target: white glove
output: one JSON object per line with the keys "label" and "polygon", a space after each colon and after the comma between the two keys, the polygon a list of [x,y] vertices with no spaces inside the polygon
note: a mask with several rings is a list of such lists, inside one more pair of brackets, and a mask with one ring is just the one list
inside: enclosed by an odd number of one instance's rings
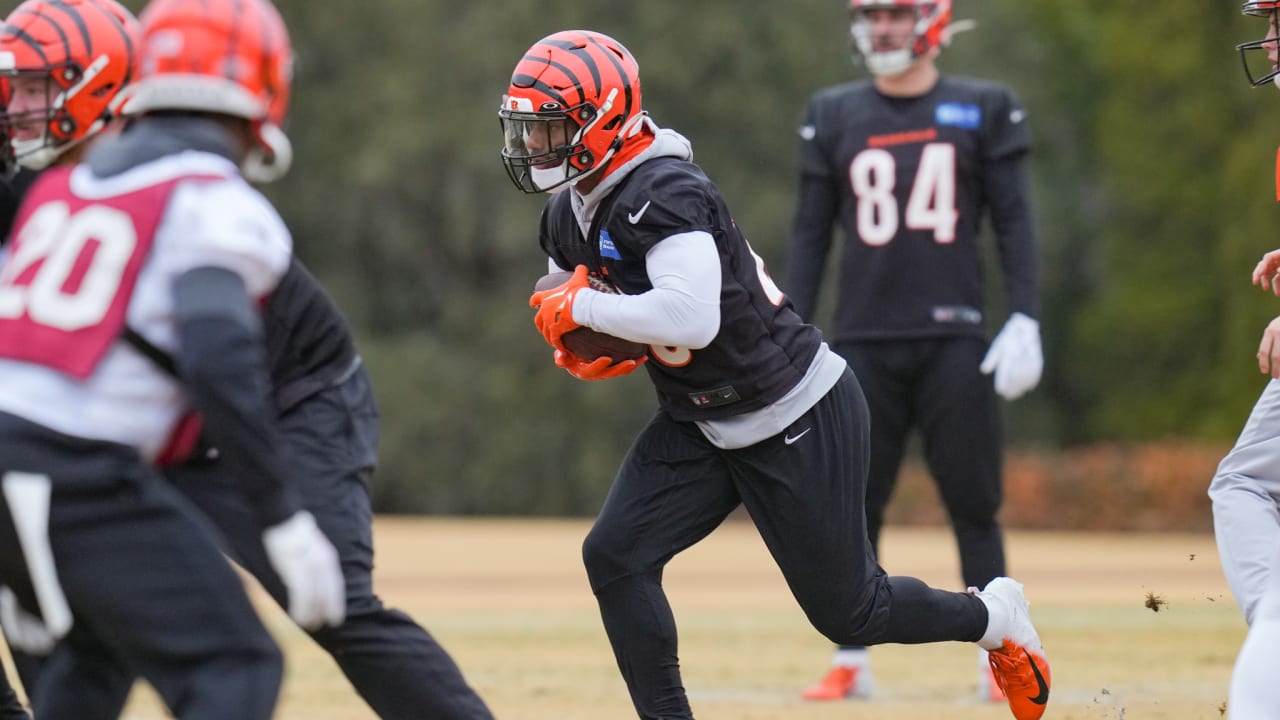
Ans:
{"label": "white glove", "polygon": [[38,655],[48,655],[56,643],[56,639],[45,625],[43,621],[28,612],[19,604],[15,595],[8,586],[0,586],[0,623],[3,627],[6,639],[11,646],[27,653]]}
{"label": "white glove", "polygon": [[1039,382],[1043,369],[1043,359],[1038,322],[1025,314],[1013,313],[992,343],[980,367],[982,374],[990,374],[994,371],[994,386],[997,393],[1008,400],[1014,400],[1035,387]]}
{"label": "white glove", "polygon": [[305,511],[299,511],[284,522],[266,529],[263,534],[263,543],[269,560],[285,586],[288,594],[288,614],[299,626],[308,630],[340,625],[345,618],[345,584],[336,550],[319,529],[312,514]]}

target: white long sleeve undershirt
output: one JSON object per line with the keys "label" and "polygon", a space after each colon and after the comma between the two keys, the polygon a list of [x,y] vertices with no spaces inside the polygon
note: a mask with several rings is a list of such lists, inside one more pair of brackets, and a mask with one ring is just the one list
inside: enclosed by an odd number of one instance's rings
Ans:
{"label": "white long sleeve undershirt", "polygon": [[589,290],[580,290],[573,304],[573,321],[601,332],[641,343],[697,349],[708,346],[720,331],[721,266],[718,251],[712,236],[704,230],[673,235],[655,244],[646,255],[646,271],[653,289],[637,295],[618,295]]}

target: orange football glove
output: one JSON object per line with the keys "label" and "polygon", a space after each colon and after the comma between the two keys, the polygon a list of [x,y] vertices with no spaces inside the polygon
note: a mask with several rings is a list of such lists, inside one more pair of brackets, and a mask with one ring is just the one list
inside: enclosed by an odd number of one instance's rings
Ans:
{"label": "orange football glove", "polygon": [[567,351],[560,339],[563,334],[582,327],[573,320],[572,305],[578,291],[589,287],[588,270],[585,265],[577,265],[571,279],[562,285],[546,290],[534,292],[531,296],[529,302],[530,307],[537,309],[534,319],[536,327],[550,345],[560,351]]}
{"label": "orange football glove", "polygon": [[628,374],[633,371],[646,361],[648,357],[643,357],[638,360],[627,360],[614,364],[611,358],[601,357],[589,362],[581,359],[569,352],[556,349],[554,357],[557,366],[564,369],[576,378],[587,381],[610,379]]}

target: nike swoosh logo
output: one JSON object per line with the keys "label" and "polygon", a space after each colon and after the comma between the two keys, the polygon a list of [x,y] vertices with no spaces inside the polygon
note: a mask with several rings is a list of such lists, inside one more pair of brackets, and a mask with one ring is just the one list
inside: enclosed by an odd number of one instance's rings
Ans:
{"label": "nike swoosh logo", "polygon": [[651,201],[647,201],[639,210],[634,213],[629,213],[627,217],[629,222],[634,225],[637,224],[650,205]]}
{"label": "nike swoosh logo", "polygon": [[811,427],[805,429],[795,436],[787,435],[784,438],[784,442],[786,445],[790,445],[794,443],[809,432],[812,428]]}
{"label": "nike swoosh logo", "polygon": [[1030,702],[1039,705],[1046,705],[1049,695],[1049,688],[1042,675],[1032,656],[1024,649],[1024,653],[1027,657],[1035,677],[1039,690],[1039,694],[1033,697],[1027,697]]}

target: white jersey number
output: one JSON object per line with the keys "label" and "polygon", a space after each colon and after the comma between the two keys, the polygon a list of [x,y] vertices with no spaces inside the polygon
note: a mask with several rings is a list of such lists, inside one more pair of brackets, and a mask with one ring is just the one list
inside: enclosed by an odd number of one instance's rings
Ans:
{"label": "white jersey number", "polygon": [[[119,210],[99,205],[89,206],[72,215],[65,202],[50,202],[40,207],[24,225],[15,250],[0,273],[0,318],[18,318],[25,312],[38,324],[69,332],[96,325],[104,319],[118,293],[125,269],[137,246],[137,236],[130,215]],[[18,285],[13,282],[29,271],[39,261],[28,283]]]}
{"label": "white jersey number", "polygon": [[[930,143],[923,146],[918,170],[907,203],[904,220],[907,227],[916,230],[932,230],[935,241],[942,244],[954,242],[958,215],[956,207],[956,166],[954,145],[947,143]],[[896,161],[891,153],[881,148],[871,148],[858,153],[851,162],[849,171],[852,189],[857,201],[857,230],[862,242],[872,246],[882,246],[891,241],[899,230],[899,208],[894,192],[897,180]]]}

